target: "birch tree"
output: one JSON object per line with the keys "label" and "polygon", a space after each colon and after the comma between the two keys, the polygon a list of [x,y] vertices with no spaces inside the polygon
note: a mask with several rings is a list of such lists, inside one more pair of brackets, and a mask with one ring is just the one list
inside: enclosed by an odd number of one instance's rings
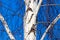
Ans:
{"label": "birch tree", "polygon": [[24,0],[25,2],[26,8],[24,18],[24,40],[36,40],[36,24],[35,26],[36,22],[36,18],[37,14],[42,2],[42,0],[39,0],[39,2],[38,4],[38,0]]}

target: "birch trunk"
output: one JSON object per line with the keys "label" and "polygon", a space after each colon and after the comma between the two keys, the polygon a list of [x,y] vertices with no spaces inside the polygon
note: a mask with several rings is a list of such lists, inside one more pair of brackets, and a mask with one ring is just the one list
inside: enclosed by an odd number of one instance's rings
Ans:
{"label": "birch trunk", "polygon": [[39,9],[42,2],[42,0],[39,1],[39,4],[37,0],[25,0],[26,10],[25,9],[26,13],[25,11],[24,22],[24,40],[36,40],[36,30],[35,32],[36,28],[36,24],[35,26],[36,22],[36,17]]}

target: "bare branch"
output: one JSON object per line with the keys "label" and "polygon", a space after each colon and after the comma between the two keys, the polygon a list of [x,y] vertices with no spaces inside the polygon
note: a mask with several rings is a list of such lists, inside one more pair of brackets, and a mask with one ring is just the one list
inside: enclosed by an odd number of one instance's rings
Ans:
{"label": "bare branch", "polygon": [[40,0],[38,4],[37,8],[41,8],[40,7],[43,0]]}
{"label": "bare branch", "polygon": [[15,40],[15,39],[10,30],[5,20],[4,21],[4,17],[0,14],[0,19],[3,24],[5,28],[7,33],[11,40]]}
{"label": "bare branch", "polygon": [[40,0],[35,11],[36,15],[37,14],[42,2],[42,0]]}
{"label": "bare branch", "polygon": [[60,4],[43,4],[45,5],[40,5],[43,6],[60,6]]}
{"label": "bare branch", "polygon": [[54,25],[60,18],[60,13],[53,21],[48,27],[45,31],[40,40],[44,40],[45,37],[50,28],[54,26]]}

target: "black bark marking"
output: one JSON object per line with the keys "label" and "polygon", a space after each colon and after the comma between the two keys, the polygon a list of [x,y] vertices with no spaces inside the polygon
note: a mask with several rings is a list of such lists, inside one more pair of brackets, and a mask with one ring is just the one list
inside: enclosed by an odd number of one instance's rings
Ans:
{"label": "black bark marking", "polygon": [[28,36],[31,32],[33,32],[35,36],[35,25],[33,24],[31,29],[29,33],[28,32]]}
{"label": "black bark marking", "polygon": [[10,39],[13,40],[15,39]]}
{"label": "black bark marking", "polygon": [[34,14],[32,14],[30,20],[29,19],[28,24],[31,20]]}
{"label": "black bark marking", "polygon": [[33,11],[29,6],[27,10],[26,11],[26,12],[30,11],[34,12]]}
{"label": "black bark marking", "polygon": [[32,2],[29,0],[29,4],[30,3]]}

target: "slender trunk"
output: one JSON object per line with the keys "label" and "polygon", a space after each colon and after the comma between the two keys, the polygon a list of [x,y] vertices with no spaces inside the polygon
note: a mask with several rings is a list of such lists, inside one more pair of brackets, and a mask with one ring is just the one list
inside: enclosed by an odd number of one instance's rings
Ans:
{"label": "slender trunk", "polygon": [[36,0],[25,0],[26,8],[25,12],[26,10],[25,14],[24,19],[24,40],[36,40],[36,34],[35,36],[36,30],[35,32],[36,28],[36,24],[35,26],[36,22],[36,17],[39,9],[42,2],[42,0],[39,0],[41,1],[37,4],[38,1]]}

